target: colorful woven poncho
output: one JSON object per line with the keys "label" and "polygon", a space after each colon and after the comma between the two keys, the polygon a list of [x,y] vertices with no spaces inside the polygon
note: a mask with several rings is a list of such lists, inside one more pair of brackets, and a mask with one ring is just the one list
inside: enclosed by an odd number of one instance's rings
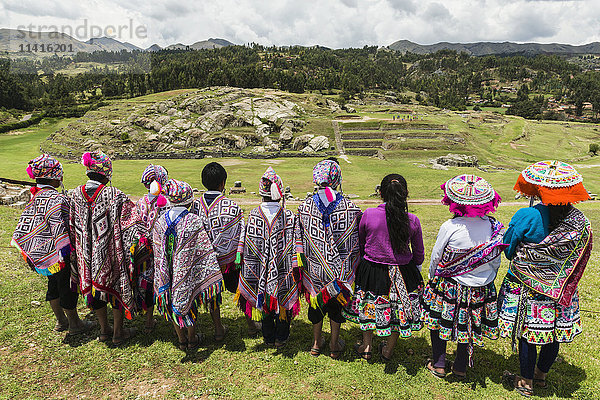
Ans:
{"label": "colorful woven poncho", "polygon": [[51,188],[32,188],[32,198],[26,205],[20,217],[12,237],[11,244],[19,250],[24,258],[35,271],[42,275],[51,275],[60,271],[65,265],[65,258],[69,256],[71,250],[69,234],[69,210],[68,199],[62,194]]}
{"label": "colorful woven poncho", "polygon": [[168,212],[159,217],[153,232],[153,238],[155,261],[154,289],[157,309],[167,320],[175,322],[181,327],[193,326],[197,318],[200,305],[211,306],[215,302],[220,302],[220,294],[223,289],[223,277],[214,251],[199,216],[183,211],[175,220],[171,221]]}
{"label": "colorful woven poncho", "polygon": [[357,266],[359,259],[359,240],[358,227],[362,213],[358,207],[338,193],[335,201],[336,205],[329,215],[327,227],[323,219],[323,204],[319,204],[319,196],[315,195],[307,198],[305,202],[298,207],[298,220],[296,224],[296,248],[300,258],[298,262],[303,268],[303,285],[309,296],[310,303],[315,307],[324,304],[331,298],[336,298],[343,306],[347,303],[351,296]]}
{"label": "colorful woven poncho", "polygon": [[203,196],[193,202],[191,208],[191,212],[199,216],[210,239],[216,253],[219,264],[225,273],[231,268],[233,268],[237,255],[243,253],[244,231],[245,233],[243,211],[235,202],[221,194],[212,201],[209,206]]}
{"label": "colorful woven poncho", "polygon": [[146,235],[145,227],[138,214],[134,203],[130,201],[124,193],[114,187],[100,185],[90,197],[82,185],[73,191],[70,206],[70,233],[77,258],[76,268],[72,268],[72,282],[79,286],[81,292],[86,298],[87,305],[91,306],[94,298],[109,302],[114,306],[124,310],[126,317],[130,318],[135,309],[132,278],[135,274],[131,260],[130,249]]}
{"label": "colorful woven poncho", "polygon": [[541,243],[529,243],[523,242],[517,246],[516,253],[511,261],[510,270],[522,283],[532,290],[549,297],[565,307],[569,305],[589,259],[593,241],[591,225],[588,219],[577,208],[573,208],[566,217]]}

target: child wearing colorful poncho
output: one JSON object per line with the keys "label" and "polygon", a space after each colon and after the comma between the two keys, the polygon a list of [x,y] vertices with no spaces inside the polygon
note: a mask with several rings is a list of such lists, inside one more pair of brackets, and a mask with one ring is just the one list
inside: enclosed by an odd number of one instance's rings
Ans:
{"label": "child wearing colorful poncho", "polygon": [[256,320],[262,320],[262,331],[265,344],[279,348],[286,344],[289,336],[291,319],[298,314],[300,306],[299,301],[299,288],[294,275],[297,266],[294,234],[295,214],[279,203],[283,198],[284,189],[282,180],[270,166],[259,181],[259,193],[263,199],[261,205],[250,212],[246,228],[243,258],[238,290],[244,301],[239,302],[246,314]]}
{"label": "child wearing colorful poncho", "polygon": [[168,320],[173,322],[178,337],[180,350],[191,350],[197,348],[202,340],[202,336],[196,333],[195,325],[201,305],[213,309],[221,302],[220,294],[223,288],[223,279],[217,258],[201,219],[189,211],[193,198],[193,191],[188,183],[172,179],[167,182],[166,191],[172,208],[159,217],[153,231],[153,241],[155,260],[154,290],[158,311]]}
{"label": "child wearing colorful poncho", "polygon": [[67,197],[56,189],[62,185],[63,173],[62,165],[54,158],[46,153],[30,161],[27,170],[28,175],[36,181],[36,186],[31,188],[31,199],[26,205],[13,234],[11,244],[19,250],[24,259],[33,271],[48,278],[46,297],[57,320],[54,330],[60,332],[67,330],[72,335],[81,333],[89,329],[94,324],[80,320],[76,307],[78,299],[78,294],[76,290],[72,290],[70,275],[70,259],[71,247],[69,235],[69,210]]}
{"label": "child wearing colorful poncho", "polygon": [[340,166],[335,160],[324,160],[316,165],[313,170],[313,181],[318,187],[317,193],[307,198],[298,208],[296,228],[296,250],[298,254],[298,262],[301,267],[303,285],[308,303],[308,318],[313,324],[313,341],[310,354],[318,357],[324,344],[322,337],[322,326],[325,315],[329,316],[331,329],[330,346],[330,356],[335,359],[340,358],[345,346],[344,341],[339,338],[341,324],[345,321],[341,311],[351,298],[356,269],[359,259],[359,242],[358,227],[362,213],[358,207],[336,190],[341,185],[342,179]]}
{"label": "child wearing colorful poncho", "polygon": [[[112,177],[112,162],[106,154],[97,151],[83,154],[82,161],[89,179],[86,184],[73,189],[70,204],[70,235],[77,259],[77,268],[72,269],[72,281],[79,286],[80,291],[85,298],[87,306],[93,308],[100,324],[100,332],[99,341],[104,342],[112,338],[113,345],[120,345],[136,334],[135,328],[123,329],[123,317],[130,319],[135,311],[134,290],[135,282],[131,281],[134,273],[131,261],[131,247],[146,235],[145,228],[137,212],[135,204],[122,192],[115,187],[107,186]],[[110,301],[112,307],[114,324],[112,332],[108,322],[107,305]]]}
{"label": "child wearing colorful poncho", "polygon": [[[500,334],[504,337],[512,337],[513,349],[519,352],[520,376],[506,371],[503,376],[505,382],[525,396],[532,396],[534,386],[546,387],[546,376],[558,354],[560,343],[570,342],[582,331],[577,286],[589,259],[592,247],[592,232],[589,220],[571,204],[590,199],[583,185],[583,179],[572,166],[558,161],[552,160],[539,162],[530,166],[520,174],[514,189],[524,195],[541,199],[541,204],[518,210],[510,222],[503,241],[509,245],[504,254],[510,261],[510,267],[501,287],[499,296],[500,314]],[[536,346],[541,346],[538,358]]]}
{"label": "child wearing colorful poncho", "polygon": [[[221,165],[215,162],[211,162],[202,169],[202,184],[208,189],[201,197],[193,202],[190,211],[200,217],[215,251],[223,275],[225,288],[232,293],[236,293],[239,281],[239,265],[243,249],[244,233],[244,222],[243,211],[235,202],[223,195],[227,178],[227,172]],[[215,328],[215,340],[220,341],[224,340],[228,328],[222,325],[220,315],[219,305],[210,311]],[[260,330],[251,319],[246,317],[250,335],[255,335]]]}
{"label": "child wearing colorful poncho", "polygon": [[140,198],[136,204],[137,210],[145,226],[147,234],[147,238],[134,245],[134,252],[132,256],[137,283],[134,287],[136,305],[138,310],[146,313],[145,329],[145,333],[149,333],[154,330],[156,322],[153,317],[154,303],[153,278],[154,278],[154,258],[152,244],[152,232],[158,218],[165,210],[167,204],[167,200],[162,194],[168,180],[168,175],[166,169],[159,165],[149,164],[143,172],[141,178],[141,182],[149,192]]}
{"label": "child wearing colorful poncho", "polygon": [[486,214],[494,212],[502,199],[487,181],[480,177],[472,175],[461,175],[451,179],[441,186],[445,195],[441,203],[447,205],[455,217],[442,224],[432,251],[429,272],[429,281],[423,294],[423,321],[430,330],[433,358],[427,361],[426,368],[435,376],[441,378],[446,377],[446,346],[448,341],[458,342],[455,360],[451,369],[456,378],[463,379],[466,375],[467,365],[472,366],[473,344],[483,346],[483,337],[498,339],[498,329],[497,296],[494,282],[500,263],[500,255],[505,246],[502,243],[504,229],[502,224]]}
{"label": "child wearing colorful poncho", "polygon": [[408,212],[407,198],[408,192],[406,180],[399,174],[390,174],[383,178],[380,187],[384,203],[375,208],[366,209],[361,218],[359,228],[360,249],[362,257],[356,273],[355,292],[350,303],[342,313],[346,318],[358,324],[362,331],[362,344],[355,344],[355,352],[363,359],[370,360],[372,356],[372,342],[373,334],[388,338],[386,343],[381,343],[380,350],[382,358],[386,361],[390,359],[399,336],[410,337],[412,332],[422,328],[420,303],[423,286],[423,280],[420,273],[420,267],[424,259],[424,248],[420,221],[415,215]]}

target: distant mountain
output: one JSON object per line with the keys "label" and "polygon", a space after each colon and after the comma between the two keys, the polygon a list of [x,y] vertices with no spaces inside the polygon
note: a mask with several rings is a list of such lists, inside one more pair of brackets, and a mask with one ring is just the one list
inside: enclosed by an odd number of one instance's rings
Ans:
{"label": "distant mountain", "polygon": [[144,50],[130,43],[126,42],[121,42],[115,39],[106,37],[100,38],[93,38],[85,42],[87,44],[93,45],[101,48],[102,50],[114,52],[119,52],[123,50],[130,51],[141,51]]}
{"label": "distant mountain", "polygon": [[[51,56],[55,54],[64,55],[74,54],[78,52],[89,52],[100,51],[119,52],[124,50],[129,51],[159,51],[163,49],[155,43],[147,49],[142,49],[128,42],[121,42],[115,39],[106,37],[94,38],[84,42],[63,33],[53,32],[32,32],[20,30],[0,28],[0,52],[17,53],[25,55],[46,56]],[[197,42],[189,46],[179,43],[167,46],[165,50],[194,50],[219,48],[234,45],[225,39],[211,38],[207,40]]]}
{"label": "distant mountain", "polygon": [[212,49],[225,47],[230,46],[234,44],[224,39],[212,38],[207,39],[209,40],[199,41],[191,45],[190,48],[195,50],[206,49]]}
{"label": "distant mountain", "polygon": [[185,45],[181,43],[174,44],[170,45],[165,48],[167,50],[194,50],[215,49],[230,46],[234,44],[224,39],[210,38],[211,39],[196,42],[190,45]]}
{"label": "distant mountain", "polygon": [[159,51],[162,50],[162,46],[161,48],[158,44],[154,44],[152,45],[146,49],[146,51],[153,52]]}
{"label": "distant mountain", "polygon": [[427,54],[436,52],[440,50],[452,50],[465,53],[476,56],[491,55],[516,54],[530,55],[545,54],[600,54],[600,41],[578,46],[554,43],[550,44],[528,43],[521,44],[512,42],[503,42],[499,43],[495,42],[457,43],[442,42],[429,45],[422,45],[406,40],[400,40],[388,46],[390,49],[404,53],[409,52],[419,54]]}
{"label": "distant mountain", "polygon": [[62,54],[68,53],[89,52],[100,50],[98,46],[87,44],[63,33],[53,32],[33,32],[2,28],[0,31],[0,48],[4,51],[11,53],[28,52],[40,56],[50,56],[58,52]]}

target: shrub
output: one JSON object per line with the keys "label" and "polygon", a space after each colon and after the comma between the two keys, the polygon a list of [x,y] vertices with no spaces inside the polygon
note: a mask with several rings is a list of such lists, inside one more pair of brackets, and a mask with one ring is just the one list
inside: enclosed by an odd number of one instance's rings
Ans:
{"label": "shrub", "polygon": [[593,154],[593,155],[597,155],[598,150],[600,150],[600,145],[596,143],[593,143],[589,144],[589,152]]}

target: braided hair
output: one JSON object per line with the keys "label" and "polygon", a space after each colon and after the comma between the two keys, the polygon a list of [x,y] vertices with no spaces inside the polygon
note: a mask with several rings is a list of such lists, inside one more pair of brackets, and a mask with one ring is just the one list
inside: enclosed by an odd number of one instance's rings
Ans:
{"label": "braided hair", "polygon": [[381,195],[385,203],[386,221],[390,237],[392,248],[395,253],[402,253],[408,250],[408,246],[410,237],[410,226],[407,201],[408,193],[407,184],[405,178],[398,174],[389,174],[382,179],[381,186]]}

